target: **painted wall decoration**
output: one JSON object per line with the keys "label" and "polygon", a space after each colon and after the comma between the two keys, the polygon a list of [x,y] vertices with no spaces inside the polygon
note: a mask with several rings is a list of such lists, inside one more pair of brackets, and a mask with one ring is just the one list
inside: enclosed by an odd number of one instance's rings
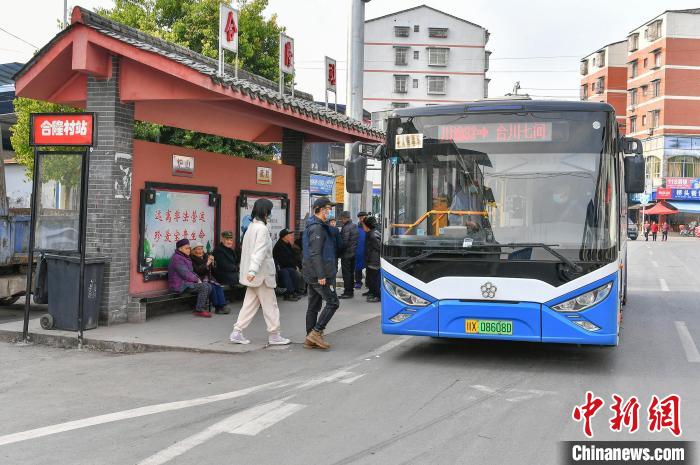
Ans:
{"label": "painted wall decoration", "polygon": [[239,228],[238,235],[239,243],[244,233],[244,232],[251,220],[251,214],[255,201],[261,198],[267,198],[273,202],[273,208],[271,216],[268,220],[268,227],[271,233],[272,241],[276,242],[282,229],[289,228],[288,200],[286,194],[281,194],[257,192],[242,191],[238,201],[238,210],[237,215]]}
{"label": "painted wall decoration", "polygon": [[218,199],[212,203],[210,194],[216,194],[205,187],[202,192],[191,191],[192,186],[183,186],[182,190],[175,188],[158,188],[145,190],[142,196],[142,226],[140,250],[140,271],[145,273],[144,279],[153,279],[164,276],[178,240],[186,238],[193,242],[202,242],[206,252],[212,251],[216,243],[218,232]]}

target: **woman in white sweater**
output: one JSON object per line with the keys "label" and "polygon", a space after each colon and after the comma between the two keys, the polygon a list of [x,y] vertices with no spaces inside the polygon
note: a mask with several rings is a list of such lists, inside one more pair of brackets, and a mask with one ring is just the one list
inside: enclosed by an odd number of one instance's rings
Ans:
{"label": "woman in white sweater", "polygon": [[272,202],[267,199],[258,199],[254,205],[252,213],[253,221],[248,227],[243,237],[240,268],[240,283],[247,287],[242,307],[229,339],[232,343],[249,344],[249,340],[245,338],[242,332],[250,323],[261,306],[269,335],[268,340],[270,345],[284,345],[289,344],[290,340],[280,336],[280,319],[277,299],[274,290],[276,286],[276,269],[272,253],[272,244],[270,232],[267,226],[267,220],[270,216],[273,206]]}

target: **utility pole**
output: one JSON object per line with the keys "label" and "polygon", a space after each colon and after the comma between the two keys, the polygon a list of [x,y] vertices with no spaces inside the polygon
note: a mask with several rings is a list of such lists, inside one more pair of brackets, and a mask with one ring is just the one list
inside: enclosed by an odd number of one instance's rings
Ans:
{"label": "utility pole", "polygon": [[68,0],[64,0],[64,13],[63,28],[67,27],[68,23]]}
{"label": "utility pole", "polygon": [[[365,4],[371,0],[349,0],[350,6],[350,22],[348,30],[346,103],[346,115],[359,121],[363,121],[363,81],[364,59],[364,38]],[[361,209],[361,202],[362,194],[351,194],[346,191],[344,195],[344,209],[351,212],[351,218],[355,218],[357,214]],[[345,160],[349,160],[351,144],[345,144]]]}

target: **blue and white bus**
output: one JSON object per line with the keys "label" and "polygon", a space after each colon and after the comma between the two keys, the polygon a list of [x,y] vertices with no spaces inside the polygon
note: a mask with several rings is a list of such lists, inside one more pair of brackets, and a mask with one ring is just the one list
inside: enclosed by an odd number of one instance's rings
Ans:
{"label": "blue and white bus", "polygon": [[620,137],[613,107],[603,103],[514,100],[484,101],[465,104],[396,110],[387,120],[387,144],[375,153],[382,159],[382,297],[381,326],[384,333],[425,336],[607,345],[617,345],[622,308],[626,297],[626,265],[627,193],[644,191],[644,164],[639,140]]}

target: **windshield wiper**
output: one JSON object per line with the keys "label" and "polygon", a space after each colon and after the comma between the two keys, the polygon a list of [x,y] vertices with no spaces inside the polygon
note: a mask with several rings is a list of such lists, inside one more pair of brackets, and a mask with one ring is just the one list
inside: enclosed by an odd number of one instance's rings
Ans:
{"label": "windshield wiper", "polygon": [[493,255],[493,252],[489,252],[473,250],[467,248],[465,249],[435,250],[429,250],[422,253],[416,256],[411,257],[396,265],[400,269],[415,262],[431,256],[440,254],[445,255],[480,255],[478,254],[487,255]]}
{"label": "windshield wiper", "polygon": [[503,244],[495,243],[475,243],[471,246],[486,247],[492,247],[523,248],[542,248],[557,258],[563,263],[567,265],[576,272],[580,273],[583,269],[581,266],[573,262],[558,252],[553,248],[559,245],[557,244],[533,243],[507,243]]}
{"label": "windshield wiper", "polygon": [[472,249],[475,248],[541,248],[545,250],[575,271],[579,273],[583,270],[581,266],[573,262],[558,252],[554,248],[559,244],[529,243],[509,243],[501,244],[497,243],[475,242],[468,248],[463,249],[441,250],[432,250],[426,251],[416,256],[407,259],[397,265],[398,268],[401,269],[415,262],[436,254],[443,254],[447,255],[452,254],[462,255],[483,254],[491,254],[494,252],[485,252]]}

